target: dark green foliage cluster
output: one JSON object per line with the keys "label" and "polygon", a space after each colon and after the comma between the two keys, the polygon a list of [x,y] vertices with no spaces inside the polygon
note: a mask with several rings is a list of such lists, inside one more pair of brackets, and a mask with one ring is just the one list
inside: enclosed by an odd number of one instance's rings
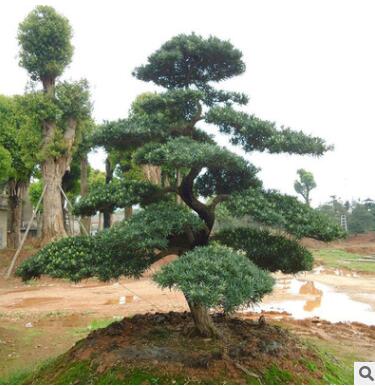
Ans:
{"label": "dark green foliage cluster", "polygon": [[332,222],[328,217],[321,213],[300,202],[295,197],[284,195],[275,191],[265,191],[254,189],[249,190],[233,195],[225,204],[231,213],[236,216],[249,216],[258,222],[270,226],[283,229],[298,238],[309,237],[324,241],[331,241],[338,238],[342,238],[346,235],[340,226]]}
{"label": "dark green foliage cluster", "polygon": [[78,215],[90,216],[95,215],[97,211],[103,211],[108,210],[111,212],[118,208],[123,208],[138,204],[144,205],[162,198],[162,189],[146,181],[126,180],[118,180],[114,179],[108,184],[95,184],[91,190],[89,195],[83,197],[74,205],[74,213]]}
{"label": "dark green foliage cluster", "polygon": [[268,270],[272,272],[280,270],[284,273],[296,273],[300,271],[311,270],[313,263],[313,258],[312,254],[295,240],[287,238],[283,235],[273,234],[267,230],[263,230],[249,227],[241,227],[239,228],[224,229],[215,234],[215,240],[234,249],[244,251],[249,259],[261,268]]}
{"label": "dark green foliage cluster", "polygon": [[146,209],[136,214],[128,220],[107,230],[100,232],[94,236],[82,236],[65,238],[54,243],[49,244],[32,257],[23,263],[16,273],[26,280],[45,274],[58,278],[66,277],[73,281],[77,281],[90,277],[96,277],[104,281],[121,276],[138,276],[154,262],[159,258],[157,251],[167,248],[171,239],[179,235],[183,235],[186,231],[197,232],[203,227],[202,221],[183,206],[167,202],[149,205]]}
{"label": "dark green foliage cluster", "polygon": [[174,88],[185,88],[193,85],[199,88],[206,85],[210,81],[216,82],[230,78],[236,75],[239,75],[245,71],[245,65],[242,59],[242,54],[240,50],[235,49],[231,43],[227,41],[223,41],[215,37],[210,37],[207,39],[203,39],[199,36],[194,34],[189,35],[181,34],[171,39],[160,47],[161,48],[149,56],[147,64],[139,67],[134,71],[134,75],[139,79],[146,81],[151,81],[158,85],[162,86],[169,89]]}
{"label": "dark green foliage cluster", "polygon": [[[152,144],[142,147],[135,155],[136,162],[142,164],[147,164],[173,166],[177,168],[197,168],[202,169],[203,167],[212,168],[216,168],[220,167],[227,170],[245,169],[249,164],[242,158],[229,151],[214,144],[208,143],[202,143],[186,137],[179,137],[181,138],[172,139],[166,143],[161,145],[157,144]],[[253,168],[249,168],[249,172],[256,173],[257,169]]]}
{"label": "dark green foliage cluster", "polygon": [[70,42],[72,35],[72,31],[67,19],[59,14],[51,6],[37,6],[26,18],[19,26],[18,39],[21,47],[20,56],[20,65],[28,70],[33,80],[42,80],[47,79],[52,80],[61,75],[66,66],[70,63],[73,53],[73,47]]}
{"label": "dark green foliage cluster", "polygon": [[112,122],[107,122],[97,128],[99,129],[93,134],[93,141],[99,146],[118,148],[124,149],[124,150],[137,148],[139,146],[150,141],[155,141],[165,139],[165,133],[163,127],[153,129],[145,127],[136,120],[131,120],[122,119]]}
{"label": "dark green foliage cluster", "polygon": [[209,307],[222,307],[226,312],[230,312],[242,305],[259,302],[265,294],[272,291],[274,280],[269,274],[261,270],[246,257],[230,248],[217,244],[213,244],[208,246],[198,247],[191,251],[186,253],[172,263],[162,267],[161,271],[154,275],[154,279],[162,288],[175,288],[181,290],[189,302]]}
{"label": "dark green foliage cluster", "polygon": [[326,145],[324,140],[320,138],[305,135],[302,131],[296,132],[288,128],[284,128],[277,130],[275,123],[259,119],[256,116],[234,110],[231,106],[218,106],[210,109],[206,117],[206,122],[218,125],[221,132],[231,135],[231,143],[235,145],[241,145],[246,152],[257,151],[267,151],[271,153],[307,154],[320,155],[331,149],[331,146]]}

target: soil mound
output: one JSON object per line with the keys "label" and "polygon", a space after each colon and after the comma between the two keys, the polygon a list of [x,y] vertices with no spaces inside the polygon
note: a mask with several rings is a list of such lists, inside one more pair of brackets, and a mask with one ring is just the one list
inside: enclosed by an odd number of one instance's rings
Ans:
{"label": "soil mound", "polygon": [[[26,383],[43,384],[170,384],[197,383],[212,384],[221,383],[240,384],[246,383],[255,384],[263,383],[270,384],[344,383],[348,380],[340,380],[333,366],[327,366],[325,360],[313,346],[305,344],[297,337],[281,327],[260,321],[226,318],[222,315],[214,315],[214,321],[223,337],[219,339],[205,339],[195,335],[191,316],[188,312],[182,313],[171,312],[166,314],[162,313],[139,315],[116,322],[103,329],[96,330],[75,345],[71,350],[39,369]],[[334,358],[329,358],[330,363],[338,363]]]}

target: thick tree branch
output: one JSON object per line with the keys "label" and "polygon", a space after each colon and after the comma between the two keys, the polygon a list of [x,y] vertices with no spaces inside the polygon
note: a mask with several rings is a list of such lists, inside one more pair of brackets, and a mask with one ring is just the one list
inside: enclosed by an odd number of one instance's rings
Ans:
{"label": "thick tree branch", "polygon": [[191,169],[189,173],[183,178],[181,183],[178,189],[178,193],[182,199],[190,208],[194,210],[205,223],[207,228],[204,231],[204,235],[201,235],[202,239],[197,241],[200,245],[202,243],[206,244],[210,233],[214,224],[215,217],[214,215],[214,211],[204,204],[197,199],[194,195],[193,190],[193,186],[195,178],[200,174],[201,168],[196,167]]}

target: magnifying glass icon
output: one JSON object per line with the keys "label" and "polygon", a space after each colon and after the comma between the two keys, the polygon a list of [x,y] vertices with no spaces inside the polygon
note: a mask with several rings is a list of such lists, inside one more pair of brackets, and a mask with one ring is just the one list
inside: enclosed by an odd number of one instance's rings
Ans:
{"label": "magnifying glass icon", "polygon": [[363,378],[367,378],[371,380],[372,381],[374,381],[374,377],[371,375],[371,371],[370,367],[366,366],[361,366],[359,370],[359,375]]}

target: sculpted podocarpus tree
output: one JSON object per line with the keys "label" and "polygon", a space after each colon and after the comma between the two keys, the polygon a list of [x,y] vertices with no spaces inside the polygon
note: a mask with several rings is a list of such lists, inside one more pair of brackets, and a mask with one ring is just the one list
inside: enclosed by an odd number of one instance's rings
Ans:
{"label": "sculpted podocarpus tree", "polygon": [[[240,156],[218,145],[199,125],[207,124],[216,125],[219,131],[227,135],[231,143],[239,146],[247,152],[259,152],[322,155],[328,148],[323,140],[284,128],[278,131],[275,124],[236,110],[234,106],[247,104],[247,97],[243,94],[215,89],[215,84],[243,73],[245,68],[241,52],[233,47],[231,43],[212,37],[207,39],[191,34],[174,37],[148,58],[148,62],[134,71],[136,77],[165,88],[164,92],[148,94],[132,109],[128,118],[105,124],[97,135],[97,140],[102,144],[132,149],[135,162],[140,165],[152,165],[160,167],[163,174],[169,174],[168,184],[159,186],[147,181],[134,181],[114,182],[82,199],[76,209],[80,214],[92,214],[99,207],[123,208],[138,203],[144,208],[121,224],[91,237],[68,238],[47,247],[22,265],[18,272],[23,278],[37,277],[44,273],[57,277],[67,277],[75,281],[91,276],[106,280],[122,276],[138,276],[154,262],[169,254],[177,254],[179,258],[164,267],[153,277],[160,286],[179,289],[184,293],[198,332],[206,337],[218,334],[209,314],[211,307],[229,312],[240,306],[260,301],[264,294],[272,290],[273,280],[267,271],[295,272],[311,269],[313,256],[295,240],[305,236],[328,240],[342,235],[339,227],[331,224],[325,217],[293,198],[274,191],[266,191],[257,177],[257,168]],[[213,235],[212,231],[215,220],[215,210],[218,205],[225,205],[234,216],[249,216],[255,221],[266,226],[263,230],[248,228],[225,229]],[[288,237],[275,233],[276,228],[290,233]],[[184,203],[179,205],[176,196]]]}
{"label": "sculpted podocarpus tree", "polygon": [[19,26],[18,38],[20,47],[20,65],[28,71],[32,80],[41,82],[43,87],[43,93],[35,93],[31,98],[30,105],[38,116],[40,127],[40,133],[29,133],[40,139],[37,148],[41,165],[42,176],[46,189],[43,201],[43,238],[45,242],[66,236],[64,225],[60,187],[63,176],[69,168],[72,156],[82,122],[86,120],[90,113],[88,86],[86,80],[72,83],[64,82],[57,84],[56,80],[71,61],[73,50],[71,43],[72,32],[68,20],[56,12],[51,6],[37,6]]}

